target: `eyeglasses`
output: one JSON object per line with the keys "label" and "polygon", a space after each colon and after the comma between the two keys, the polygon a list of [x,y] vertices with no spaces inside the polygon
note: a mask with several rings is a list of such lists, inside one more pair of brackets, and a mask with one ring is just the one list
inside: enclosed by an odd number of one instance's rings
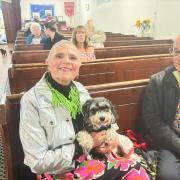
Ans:
{"label": "eyeglasses", "polygon": [[170,54],[174,56],[179,56],[180,54],[180,50],[176,49],[178,48],[173,48],[173,47],[169,49]]}

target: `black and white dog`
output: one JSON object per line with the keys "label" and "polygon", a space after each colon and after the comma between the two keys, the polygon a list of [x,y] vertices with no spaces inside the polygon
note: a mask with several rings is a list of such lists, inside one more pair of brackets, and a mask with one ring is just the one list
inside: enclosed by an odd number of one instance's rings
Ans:
{"label": "black and white dog", "polygon": [[0,48],[1,53],[3,56],[7,56],[7,51],[4,49]]}
{"label": "black and white dog", "polygon": [[98,98],[93,98],[86,101],[82,108],[82,111],[84,115],[84,130],[79,132],[77,135],[77,140],[82,148],[87,152],[91,151],[93,147],[93,139],[91,135],[91,132],[98,132],[104,130],[106,130],[106,139],[102,146],[107,145],[107,141],[114,140],[118,141],[119,147],[121,150],[125,155],[131,152],[130,158],[131,158],[137,161],[140,161],[139,156],[133,152],[133,144],[131,140],[126,136],[117,133],[116,131],[119,129],[116,123],[116,120],[117,114],[111,102],[107,99],[103,97],[96,97]]}

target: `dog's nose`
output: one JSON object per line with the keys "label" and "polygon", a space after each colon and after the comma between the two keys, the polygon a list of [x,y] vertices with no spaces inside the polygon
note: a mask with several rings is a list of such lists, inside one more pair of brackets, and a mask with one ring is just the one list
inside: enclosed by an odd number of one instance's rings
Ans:
{"label": "dog's nose", "polygon": [[101,118],[100,116],[100,121],[104,121],[105,119],[106,118],[102,116]]}

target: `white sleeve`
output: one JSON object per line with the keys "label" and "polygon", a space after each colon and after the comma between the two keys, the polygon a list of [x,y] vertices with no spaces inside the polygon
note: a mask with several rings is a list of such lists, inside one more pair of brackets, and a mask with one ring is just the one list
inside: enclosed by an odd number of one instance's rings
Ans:
{"label": "white sleeve", "polygon": [[[74,164],[72,160],[72,158],[69,158],[63,157],[61,148],[58,148],[54,150],[50,150],[48,147],[47,139],[46,138],[46,134],[43,128],[40,124],[40,120],[38,112],[38,108],[36,100],[32,96],[28,96],[25,94],[22,98],[21,102],[20,117],[20,127],[19,131],[20,135],[20,139],[22,144],[25,156],[25,161],[24,159],[25,164],[29,166],[33,172],[38,173],[36,174],[41,174],[45,172],[56,173],[54,172],[61,173],[66,172],[71,170],[74,168]],[[74,146],[74,144],[69,144],[71,145],[65,145],[68,146]]]}

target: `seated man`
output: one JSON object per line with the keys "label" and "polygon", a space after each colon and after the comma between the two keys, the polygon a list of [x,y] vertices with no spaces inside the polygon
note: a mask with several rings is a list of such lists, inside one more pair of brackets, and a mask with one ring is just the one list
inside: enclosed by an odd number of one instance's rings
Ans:
{"label": "seated man", "polygon": [[30,28],[31,32],[32,33],[28,35],[26,39],[26,44],[37,44],[44,43],[45,39],[45,35],[43,35],[41,31],[41,27],[39,23],[33,22],[32,21]]}
{"label": "seated man", "polygon": [[65,39],[63,35],[59,34],[56,30],[55,26],[51,23],[47,23],[46,25],[45,23],[45,33],[48,38],[46,40],[44,44],[44,49],[48,50],[52,48],[53,45],[59,41],[62,41],[60,40]]}
{"label": "seated man", "polygon": [[46,15],[46,20],[45,18],[46,23],[51,22],[55,22],[55,18],[53,17],[51,13],[48,12]]}
{"label": "seated man", "polygon": [[175,41],[172,49],[173,61],[173,65],[158,73],[152,76],[148,85],[146,89],[143,104],[143,120],[145,124],[146,129],[153,139],[157,145],[159,150],[158,161],[157,178],[165,180],[180,180],[180,87],[180,36],[178,36]]}

